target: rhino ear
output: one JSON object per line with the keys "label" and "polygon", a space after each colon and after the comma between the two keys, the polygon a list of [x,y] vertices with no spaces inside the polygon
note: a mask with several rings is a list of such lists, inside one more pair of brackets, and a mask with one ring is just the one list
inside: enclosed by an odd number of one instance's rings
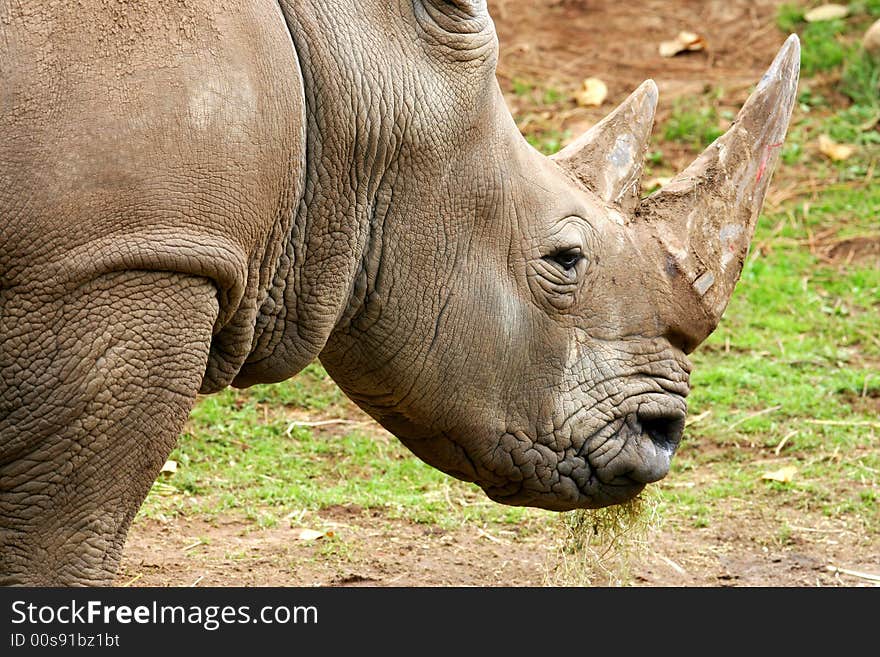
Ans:
{"label": "rhino ear", "polygon": [[616,204],[628,214],[634,211],[638,203],[640,194],[640,181],[644,158],[653,126],[658,97],[658,88],[652,80],[648,80],[635,90],[620,106],[576,140],[550,158],[607,202]]}

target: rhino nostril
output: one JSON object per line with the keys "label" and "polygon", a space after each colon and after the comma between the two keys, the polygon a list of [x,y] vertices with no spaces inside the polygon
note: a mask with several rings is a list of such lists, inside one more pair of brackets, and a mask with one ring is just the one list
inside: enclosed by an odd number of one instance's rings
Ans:
{"label": "rhino nostril", "polygon": [[684,417],[676,415],[671,415],[667,416],[652,416],[648,418],[639,418],[643,433],[648,435],[657,446],[665,450],[670,454],[674,453],[681,440],[683,433],[685,421]]}

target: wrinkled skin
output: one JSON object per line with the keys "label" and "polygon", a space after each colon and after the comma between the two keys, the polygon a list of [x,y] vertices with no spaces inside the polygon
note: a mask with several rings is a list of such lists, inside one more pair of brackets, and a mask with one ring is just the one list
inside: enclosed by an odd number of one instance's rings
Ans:
{"label": "wrinkled skin", "polygon": [[[129,524],[173,445],[197,393],[285,380],[317,357],[345,392],[427,463],[479,485],[498,502],[562,510],[622,503],[665,475],[685,424],[690,352],[713,330],[736,282],[776,156],[764,147],[784,133],[791,107],[765,93],[734,134],[652,201],[638,202],[638,176],[656,101],[656,86],[645,84],[616,115],[556,159],[545,158],[524,142],[507,110],[494,75],[498,46],[491,20],[481,0],[367,0],[353,4],[328,0],[186,0],[176,3],[87,0],[78,4],[0,1],[0,374],[0,581],[4,584],[101,584],[112,580]],[[761,133],[754,151],[739,153],[736,140]],[[767,75],[772,92],[778,76],[791,96],[791,73]],[[733,227],[730,207],[745,218]],[[694,230],[697,214],[712,220]]]}

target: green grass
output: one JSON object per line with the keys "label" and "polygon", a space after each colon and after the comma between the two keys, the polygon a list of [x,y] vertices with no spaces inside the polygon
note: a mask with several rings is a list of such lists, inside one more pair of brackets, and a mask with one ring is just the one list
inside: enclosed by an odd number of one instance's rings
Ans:
{"label": "green grass", "polygon": [[[785,4],[778,7],[776,22],[779,29],[784,33],[797,33],[801,40],[802,51],[801,68],[803,77],[809,78],[817,74],[830,72],[843,66],[848,69],[854,60],[861,59],[863,54],[859,42],[861,36],[870,23],[880,15],[880,3],[876,0],[849,3],[849,15],[842,19],[809,23],[803,19],[808,6],[804,3],[798,4]],[[844,72],[844,76],[853,74],[858,75],[857,71]],[[876,103],[876,83],[873,88],[873,98]],[[862,99],[852,98],[858,104]]]}
{"label": "green grass", "polygon": [[536,82],[519,78],[513,78],[510,83],[510,89],[520,106],[520,115],[516,118],[527,141],[540,152],[548,155],[559,151],[570,136],[570,131],[561,130],[553,119],[548,120],[547,115],[573,104],[571,94],[551,85],[542,85]]}
{"label": "green grass", "polygon": [[[663,129],[663,138],[668,141],[682,143],[690,146],[694,150],[702,150],[722,135],[724,131],[721,126],[721,119],[732,119],[733,115],[722,116],[712,103],[713,99],[707,96],[696,103],[692,100],[685,100],[681,99],[675,102],[673,110]],[[720,97],[724,92],[716,91],[715,98]]]}
{"label": "green grass", "polygon": [[381,508],[387,516],[446,526],[468,521],[510,523],[522,521],[529,511],[492,504],[473,486],[457,482],[421,462],[392,437],[371,425],[347,430],[348,425],[330,425],[327,429],[290,425],[305,413],[315,418],[331,407],[339,414],[352,409],[318,363],[313,364],[298,377],[284,383],[242,390],[228,390],[200,399],[171,458],[179,464],[176,474],[160,476],[141,512],[146,517],[196,513],[211,517],[224,513],[240,513],[262,528],[272,527],[304,509],[312,511],[334,505],[356,505],[366,508]]}
{"label": "green grass", "polygon": [[[672,471],[685,477],[697,468],[711,466],[717,482],[702,489],[698,497],[668,489],[670,506],[699,517],[707,501],[757,495],[800,508],[816,505],[829,514],[856,513],[879,530],[875,491],[880,481],[880,428],[877,411],[880,392],[880,270],[872,263],[846,266],[826,264],[810,254],[804,243],[807,235],[840,225],[838,237],[878,232],[876,208],[880,207],[880,186],[866,189],[842,188],[824,193],[805,214],[798,209],[761,219],[752,252],[720,327],[694,355],[693,391],[689,400],[691,418],[707,412],[707,417],[691,427]],[[781,457],[800,469],[790,485],[763,481],[760,474],[774,468],[766,463]],[[782,451],[775,451],[786,438]]]}
{"label": "green grass", "polygon": [[880,132],[868,126],[876,125],[880,116],[880,108],[861,105],[853,105],[848,108],[835,113],[826,119],[822,124],[821,129],[836,141],[863,146],[880,143]]}
{"label": "green grass", "polygon": [[[803,21],[803,5],[783,5],[778,9],[777,24],[783,32],[796,31],[802,37],[802,76],[797,107],[782,154],[783,164],[809,166],[814,176],[829,183],[862,180],[876,166],[880,138],[880,58],[871,56],[861,47],[860,38],[869,24],[880,14],[877,2],[850,3],[850,15],[842,20],[813,23]],[[834,163],[815,153],[819,135],[827,135],[837,142],[857,147],[857,157]]]}
{"label": "green grass", "polygon": [[844,63],[839,86],[840,91],[849,98],[855,105],[871,108],[876,111],[880,106],[880,58],[875,57],[859,47],[851,52]]}
{"label": "green grass", "polygon": [[526,136],[527,141],[540,152],[546,155],[550,155],[559,151],[562,147],[566,139],[570,136],[568,132],[564,132],[551,128],[537,131]]}
{"label": "green grass", "polygon": [[776,22],[777,26],[782,32],[789,33],[795,32],[801,27],[804,22],[804,16],[806,11],[804,7],[796,4],[783,4],[777,10]]}
{"label": "green grass", "polygon": [[880,0],[857,0],[848,4],[850,11],[850,15],[857,16],[867,16],[873,18],[880,17]]}
{"label": "green grass", "polygon": [[834,20],[811,23],[807,24],[800,32],[802,47],[801,69],[802,75],[809,77],[820,72],[831,70],[843,64],[847,57],[848,47],[840,37],[846,29],[846,23],[842,20]]}

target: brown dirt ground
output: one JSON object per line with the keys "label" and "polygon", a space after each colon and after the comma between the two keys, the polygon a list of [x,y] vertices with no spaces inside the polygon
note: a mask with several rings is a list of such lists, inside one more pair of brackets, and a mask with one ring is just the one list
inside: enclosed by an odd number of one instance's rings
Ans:
{"label": "brown dirt ground", "polygon": [[[554,570],[559,563],[560,534],[552,531],[485,530],[475,525],[451,531],[386,517],[381,510],[337,506],[324,509],[309,522],[329,535],[313,541],[298,540],[289,526],[263,530],[240,518],[222,517],[210,523],[196,518],[178,518],[163,522],[151,520],[137,522],[129,537],[117,586],[395,586],[523,587],[546,586],[559,581]],[[853,573],[877,573],[877,541],[841,522],[821,518],[821,514],[789,512],[791,534],[783,541],[772,539],[779,525],[776,515],[736,500],[729,509],[715,509],[712,528],[663,527],[650,533],[643,549],[607,565],[617,579],[611,580],[600,570],[588,570],[592,585],[604,586],[621,581],[633,586],[688,587],[756,586],[761,587],[864,586],[872,583]],[[562,580],[566,586],[576,585],[584,579]]]}
{"label": "brown dirt ground", "polygon": [[[381,511],[348,506],[324,509],[309,521],[334,535],[313,541],[295,540],[290,528],[259,529],[241,517],[222,517],[212,523],[196,518],[176,518],[165,521],[138,519],[130,534],[117,584],[147,586],[537,586],[548,584],[557,556],[557,541],[539,528],[525,527],[503,533],[466,525],[452,532],[388,517]],[[597,76],[609,83],[609,101],[599,109],[577,109],[561,117],[564,127],[578,129],[595,122],[646,78],[654,78],[661,90],[660,119],[671,108],[674,98],[700,95],[707,87],[722,85],[731,103],[741,102],[772,59],[783,38],[772,21],[779,2],[770,0],[650,0],[633,4],[610,0],[489,0],[502,46],[498,77],[507,92],[514,78],[542,80],[572,91],[584,77]],[[878,539],[814,511],[760,508],[743,500],[729,500],[713,512],[712,527],[663,526],[649,535],[649,548],[629,563],[631,585],[646,586],[858,586],[872,583],[855,575],[828,570],[831,563],[849,571],[878,572]],[[708,50],[668,59],[657,57],[657,45],[684,29],[701,33],[707,40]],[[828,258],[875,257],[876,245],[854,241],[829,251]],[[778,537],[780,522],[787,523],[790,534]],[[519,100],[509,93],[509,102],[514,106]]]}
{"label": "brown dirt ground", "polygon": [[[784,39],[774,24],[775,10],[782,2],[770,0],[650,0],[636,3],[624,3],[605,0],[539,0],[525,3],[518,0],[494,0],[490,5],[499,35],[501,50],[498,74],[503,85],[515,77],[533,78],[565,86],[577,86],[584,77],[599,77],[609,85],[609,102],[597,111],[596,117],[604,115],[615,101],[621,100],[645,79],[652,78],[657,82],[661,93],[661,112],[678,96],[698,94],[708,86],[721,86],[740,92],[744,100],[748,88],[757,82]],[[664,59],[657,55],[658,43],[673,38],[681,30],[693,31],[703,36],[707,44],[706,50]]]}

